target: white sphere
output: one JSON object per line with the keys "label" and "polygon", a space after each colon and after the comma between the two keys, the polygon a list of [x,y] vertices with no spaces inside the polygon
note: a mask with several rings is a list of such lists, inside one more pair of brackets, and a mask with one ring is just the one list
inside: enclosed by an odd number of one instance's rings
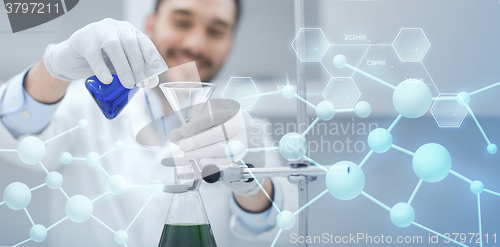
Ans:
{"label": "white sphere", "polygon": [[66,152],[62,154],[60,159],[63,164],[70,164],[72,162],[73,158],[73,156],[68,152]]}
{"label": "white sphere", "polygon": [[150,191],[154,194],[160,194],[164,192],[164,184],[163,182],[159,180],[154,180],[156,181],[151,182],[149,186],[150,187]]}
{"label": "white sphere", "polygon": [[92,216],[93,210],[93,205],[90,199],[82,195],[75,195],[68,200],[65,206],[65,210],[66,214],[70,220],[76,223],[82,223],[86,221]]}
{"label": "white sphere", "polygon": [[332,119],[335,115],[336,111],[335,110],[335,106],[329,101],[321,101],[316,107],[316,114],[318,118],[324,121],[328,121]]}
{"label": "white sphere", "polygon": [[358,117],[363,118],[364,118],[368,117],[371,113],[372,109],[370,104],[368,102],[364,101],[361,101],[357,103],[355,107],[355,113]]}
{"label": "white sphere", "polygon": [[121,141],[117,141],[114,146],[116,150],[120,151],[121,149],[122,151],[125,146],[125,144]]}
{"label": "white sphere", "polygon": [[43,142],[38,138],[31,136],[25,138],[19,143],[17,151],[19,158],[25,163],[29,165],[37,164],[38,163],[44,158],[45,154],[45,146]]}
{"label": "white sphere", "polygon": [[296,92],[295,87],[294,87],[291,85],[286,85],[281,89],[283,97],[287,98],[288,99],[293,98],[295,96]]}
{"label": "white sphere", "polygon": [[284,230],[288,230],[292,228],[295,224],[295,217],[292,212],[288,211],[283,211],[279,213],[276,219],[277,226]]}
{"label": "white sphere", "polygon": [[119,244],[125,244],[128,240],[128,233],[122,230],[120,230],[116,232],[115,237],[115,241]]}
{"label": "white sphere", "polygon": [[[325,179],[326,186],[330,194],[336,198],[340,200],[351,200],[355,198],[360,195],[364,188],[365,184],[365,178],[363,170],[356,164],[350,161],[340,161],[330,167]],[[347,173],[343,172],[338,172],[345,169],[347,166],[349,169]]]}
{"label": "white sphere", "polygon": [[410,204],[403,202],[402,202],[395,205],[391,208],[390,214],[390,218],[394,225],[403,228],[407,227],[413,223],[415,218],[415,212],[413,208]]}
{"label": "white sphere", "polygon": [[95,152],[90,152],[86,157],[86,161],[88,165],[92,166],[96,166],[99,165],[100,161],[100,155]]}
{"label": "white sphere", "polygon": [[122,176],[118,175],[113,175],[107,179],[107,188],[110,193],[114,195],[118,195],[122,193],[126,189],[127,185],[126,181]]}
{"label": "white sphere", "polygon": [[63,182],[63,176],[58,172],[52,171],[54,172],[50,172],[46,177],[45,181],[47,186],[52,189],[58,189],[62,186]]}
{"label": "white sphere", "polygon": [[155,76],[153,76],[149,78],[148,79],[148,83],[147,87],[149,88],[153,88],[157,86],[159,82],[159,78],[156,74]]}
{"label": "white sphere", "polygon": [[237,140],[233,140],[228,143],[225,148],[225,154],[228,159],[232,161],[237,162],[241,160],[245,156],[247,152],[247,148],[246,147],[242,142]]}
{"label": "white sphere", "polygon": [[23,183],[19,182],[15,182],[10,184],[6,187],[4,191],[3,198],[7,206],[13,210],[20,210],[24,209],[28,206],[30,202],[32,197],[31,194],[31,190]]}
{"label": "white sphere", "polygon": [[87,128],[88,124],[88,121],[84,119],[82,119],[78,122],[78,126],[80,129],[84,129]]}
{"label": "white sphere", "polygon": [[42,242],[46,239],[47,235],[47,230],[43,225],[37,224],[33,226],[32,226],[29,233],[31,240],[33,240],[35,242]]}

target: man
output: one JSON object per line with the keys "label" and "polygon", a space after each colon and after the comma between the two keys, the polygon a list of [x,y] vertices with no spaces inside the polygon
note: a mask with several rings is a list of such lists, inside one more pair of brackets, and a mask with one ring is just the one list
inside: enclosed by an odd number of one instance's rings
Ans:
{"label": "man", "polygon": [[[102,194],[106,179],[98,170],[91,170],[75,161],[67,166],[62,166],[59,158],[62,152],[70,152],[75,157],[84,157],[91,151],[102,153],[112,147],[118,139],[131,146],[135,141],[127,109],[113,121],[105,120],[84,88],[82,82],[69,82],[90,77],[93,73],[105,84],[111,83],[112,78],[106,62],[111,62],[124,87],[130,88],[147,73],[147,68],[161,68],[163,59],[171,68],[195,60],[201,81],[209,81],[219,70],[230,51],[239,12],[239,0],[158,0],[154,13],[148,18],[146,28],[147,37],[128,23],[108,19],[91,24],[76,32],[67,40],[59,44],[48,46],[44,55],[34,66],[14,77],[2,89],[0,136],[5,147],[15,148],[25,134],[34,134],[43,141],[73,127],[80,118],[89,119],[89,129],[77,131],[48,144],[44,162],[50,171],[57,170],[63,174],[65,188],[69,196],[83,194],[92,199]],[[253,239],[268,234],[267,241],[277,232],[274,219],[277,213],[272,207],[265,194],[254,181],[247,184],[230,184],[226,187],[220,184],[202,186],[201,191],[217,243],[221,246],[235,246],[244,243],[234,237]],[[101,198],[94,203],[94,215],[115,231],[129,229],[128,246],[157,246],[170,199],[169,194],[151,197],[149,191],[131,190],[126,192],[129,197]],[[110,154],[100,160],[100,167],[104,167],[111,175],[118,174],[126,178],[128,184],[140,184],[155,178],[160,179],[159,157],[154,152],[133,149],[117,154]],[[49,235],[45,243],[51,246],[116,246],[113,236],[98,220],[90,219],[80,225],[67,220],[49,231]],[[275,179],[263,179],[262,184],[268,194],[274,198],[278,206],[283,209],[283,196]],[[58,195],[50,198],[54,222],[64,217],[65,198]],[[149,197],[153,198],[133,225],[128,225]],[[16,156],[0,156],[11,163],[20,163]],[[267,154],[266,163],[277,165],[279,161]],[[171,114],[167,126],[171,129],[176,128]],[[196,153],[198,149],[187,149],[181,151]],[[233,212],[229,213],[229,204]]]}

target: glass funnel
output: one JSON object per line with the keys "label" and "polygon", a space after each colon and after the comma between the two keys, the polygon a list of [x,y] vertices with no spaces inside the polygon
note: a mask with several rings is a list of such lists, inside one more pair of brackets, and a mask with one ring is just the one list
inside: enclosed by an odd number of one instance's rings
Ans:
{"label": "glass funnel", "polygon": [[186,124],[203,109],[218,85],[210,83],[196,82],[169,82],[167,83],[163,83],[159,85],[166,98],[182,124]]}

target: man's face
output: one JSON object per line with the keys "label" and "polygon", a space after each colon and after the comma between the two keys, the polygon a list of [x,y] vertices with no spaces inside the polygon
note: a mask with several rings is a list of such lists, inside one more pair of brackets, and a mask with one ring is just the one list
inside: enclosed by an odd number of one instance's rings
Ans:
{"label": "man's face", "polygon": [[146,33],[152,40],[163,57],[169,67],[174,67],[188,62],[195,61],[202,81],[209,81],[218,72],[229,53],[232,44],[233,34],[233,29],[235,24],[236,6],[234,0],[163,0],[156,14],[151,15],[146,26]]}

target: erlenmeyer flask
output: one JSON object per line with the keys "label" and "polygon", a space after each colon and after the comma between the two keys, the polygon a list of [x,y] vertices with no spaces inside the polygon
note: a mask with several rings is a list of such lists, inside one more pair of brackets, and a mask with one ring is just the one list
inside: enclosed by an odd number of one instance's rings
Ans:
{"label": "erlenmeyer flask", "polygon": [[192,159],[182,158],[167,158],[162,160],[162,165],[174,168],[174,176],[175,180],[173,185],[164,185],[163,190],[167,193],[172,193],[173,195],[162,234],[159,245],[159,247],[176,247],[180,246],[187,247],[217,247],[215,240],[199,191],[201,183],[201,173],[196,162]]}
{"label": "erlenmeyer flask", "polygon": [[104,84],[95,76],[90,77],[85,81],[85,85],[88,90],[96,102],[107,119],[113,119],[117,117],[128,103],[130,100],[137,92],[139,88],[135,86],[131,89],[128,89],[123,86],[119,80],[118,76],[116,74],[112,74],[113,79],[112,83],[108,84]]}
{"label": "erlenmeyer flask", "polygon": [[[105,53],[103,53],[103,57],[112,75],[113,79],[110,84],[103,84],[95,75],[90,77],[85,81],[85,85],[89,92],[93,97],[107,119],[113,119],[118,116],[137,92],[139,88],[136,86],[130,89],[127,88],[122,85],[114,67]],[[137,83],[143,87],[147,87],[151,88],[156,86],[159,81],[158,75],[168,70],[168,67],[163,59],[160,59],[160,65],[157,69],[147,68],[147,71],[139,76],[135,77]]]}
{"label": "erlenmeyer flask", "polygon": [[176,247],[180,246],[187,247],[217,247],[215,239],[198,190],[192,190],[182,193],[177,193],[173,195],[171,203],[159,245],[159,247]]}

